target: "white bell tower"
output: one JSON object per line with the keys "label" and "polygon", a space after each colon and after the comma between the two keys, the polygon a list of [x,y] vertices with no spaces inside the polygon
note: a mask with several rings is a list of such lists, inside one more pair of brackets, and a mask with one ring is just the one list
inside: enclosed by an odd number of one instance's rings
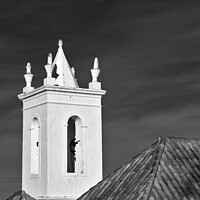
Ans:
{"label": "white bell tower", "polygon": [[[101,83],[97,81],[100,71],[97,58],[95,58],[93,70],[91,68],[92,77],[92,81],[89,85],[88,89],[79,88],[75,76],[75,69],[71,68],[64,54],[62,47],[63,43],[60,39],[59,44],[58,51],[53,62],[52,54],[49,54],[45,68],[47,76],[44,80],[44,85],[35,89],[31,86],[33,76],[30,63],[27,64],[27,70],[25,75],[26,85],[23,90],[22,94],[18,95],[19,99],[23,101],[23,145],[22,168],[22,190],[24,190],[30,195],[37,199],[76,199],[102,179],[102,110],[101,99],[105,92],[104,90],[101,90]],[[55,69],[58,75],[57,79],[52,77],[52,71]]]}

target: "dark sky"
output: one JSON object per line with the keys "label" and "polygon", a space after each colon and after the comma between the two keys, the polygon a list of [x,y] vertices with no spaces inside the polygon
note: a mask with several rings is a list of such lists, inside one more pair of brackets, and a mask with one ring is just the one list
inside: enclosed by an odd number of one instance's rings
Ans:
{"label": "dark sky", "polygon": [[44,67],[48,53],[52,52],[54,56],[57,51],[57,43],[59,38],[63,39],[65,53],[71,66],[76,68],[76,75],[79,85],[85,88],[91,80],[90,70],[93,64],[94,57],[98,56],[101,70],[100,79],[103,87],[107,92],[103,99],[103,140],[104,172],[105,176],[157,140],[159,136],[172,136],[199,137],[200,127],[200,1],[168,0],[128,0],[124,1],[118,0],[58,0],[42,0],[22,1],[1,0],[0,7],[0,106],[0,143],[1,147],[0,156],[0,199],[4,199],[21,188],[21,154],[22,132],[22,104],[16,96],[21,93],[25,85],[24,76],[26,63],[31,62],[34,77],[33,86],[37,87],[41,86],[46,75]]}

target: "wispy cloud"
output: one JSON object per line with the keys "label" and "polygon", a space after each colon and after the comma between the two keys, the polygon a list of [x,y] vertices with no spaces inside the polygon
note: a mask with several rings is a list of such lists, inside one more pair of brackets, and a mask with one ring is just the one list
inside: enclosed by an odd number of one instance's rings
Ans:
{"label": "wispy cloud", "polygon": [[[0,126],[1,130],[0,143],[5,150],[0,153],[0,159],[6,161],[0,164],[0,171],[7,175],[12,171],[12,177],[19,176],[21,153],[22,105],[15,95],[21,92],[25,84],[23,76],[27,62],[31,62],[34,75],[33,82],[34,87],[41,86],[45,75],[44,67],[47,54],[51,51],[54,56],[57,49],[57,40],[61,38],[64,40],[64,49],[70,64],[76,68],[76,75],[80,86],[87,87],[91,79],[90,71],[95,55],[99,58],[101,73],[99,79],[107,93],[103,98],[104,146],[105,174],[112,171],[116,166],[121,164],[156,140],[159,135],[189,136],[198,137],[199,106],[200,84],[199,78],[200,68],[200,56],[199,49],[200,43],[199,32],[200,28],[199,17],[200,1],[189,1],[169,0],[165,1],[129,0],[123,2],[118,0],[54,1],[48,0],[40,1],[20,1],[2,0],[0,8],[1,19],[0,24],[0,64],[1,68],[0,79],[0,88],[1,92],[0,99]],[[20,186],[5,179],[2,188],[10,194],[10,190]]]}

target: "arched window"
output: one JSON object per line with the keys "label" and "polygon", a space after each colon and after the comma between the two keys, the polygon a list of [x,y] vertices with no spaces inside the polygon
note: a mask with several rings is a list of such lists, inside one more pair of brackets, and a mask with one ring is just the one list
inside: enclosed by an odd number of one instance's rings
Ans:
{"label": "arched window", "polygon": [[67,173],[83,173],[84,162],[83,159],[83,143],[81,129],[81,121],[79,117],[75,116],[71,117],[70,117],[67,124],[68,124],[67,129]]}
{"label": "arched window", "polygon": [[30,173],[33,174],[39,174],[39,167],[40,155],[39,157],[40,152],[39,135],[39,128],[40,128],[38,119],[36,118],[34,118],[31,126],[31,134],[30,139],[31,137],[31,154]]}

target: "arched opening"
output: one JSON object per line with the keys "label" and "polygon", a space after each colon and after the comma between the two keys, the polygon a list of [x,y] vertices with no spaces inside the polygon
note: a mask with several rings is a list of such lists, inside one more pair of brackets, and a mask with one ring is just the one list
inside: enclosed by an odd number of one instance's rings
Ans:
{"label": "arched opening", "polygon": [[76,144],[76,140],[75,136],[76,138],[75,131],[76,131],[75,122],[73,118],[69,118],[68,123],[67,136],[68,140],[67,143],[68,141],[67,148],[68,146],[67,153],[67,172],[70,173],[74,173],[75,171],[75,166],[76,152],[75,148]]}
{"label": "arched opening", "polygon": [[81,129],[81,122],[80,118],[76,116],[73,116],[68,119],[67,134],[67,173],[83,173],[83,143]]}
{"label": "arched opening", "polygon": [[32,123],[31,130],[31,155],[30,172],[32,174],[39,174],[39,162],[40,158],[39,158],[40,156],[39,155],[40,151],[39,146],[40,148],[39,139],[39,128],[40,128],[38,119],[36,118],[34,118]]}

